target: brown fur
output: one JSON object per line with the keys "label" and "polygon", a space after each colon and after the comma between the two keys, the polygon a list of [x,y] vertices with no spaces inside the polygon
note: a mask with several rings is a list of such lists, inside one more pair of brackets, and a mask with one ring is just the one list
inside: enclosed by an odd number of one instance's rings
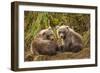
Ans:
{"label": "brown fur", "polygon": [[[32,41],[32,43],[31,43],[31,50],[33,52],[33,54],[38,54],[38,55],[50,55],[51,56],[51,55],[55,55],[56,54],[56,51],[58,46],[57,45],[55,41],[53,41],[51,38],[49,39],[50,35],[53,36],[50,34],[51,32],[50,30],[44,29],[43,32],[40,31],[40,33],[38,34],[38,36]],[[50,34],[47,40],[47,38],[46,36],[47,34]],[[48,33],[46,33],[47,31]],[[46,31],[45,30],[46,30]],[[49,32],[50,32],[50,33]],[[45,33],[45,34],[44,34]]]}
{"label": "brown fur", "polygon": [[[83,44],[82,44],[82,38],[81,35],[76,32],[72,29],[67,26],[65,26],[63,25],[63,26],[61,26],[57,29],[58,30],[58,33],[60,31],[61,33],[58,34],[61,35],[61,37],[63,40],[64,44],[62,45],[62,50],[60,50],[64,52],[64,51],[79,52],[82,49],[83,46]],[[63,32],[63,33],[62,33]],[[61,34],[62,34],[62,35]]]}
{"label": "brown fur", "polygon": [[48,40],[44,40],[40,38],[36,38],[38,39],[33,40],[32,46],[32,50],[34,53],[34,54],[47,55],[55,55],[56,54],[57,44],[53,41]]}

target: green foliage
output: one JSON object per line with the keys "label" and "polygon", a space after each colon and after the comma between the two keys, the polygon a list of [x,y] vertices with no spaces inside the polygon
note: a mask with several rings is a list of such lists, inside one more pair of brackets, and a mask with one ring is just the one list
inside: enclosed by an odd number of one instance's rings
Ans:
{"label": "green foliage", "polygon": [[46,28],[51,27],[54,32],[55,38],[56,41],[58,37],[56,33],[55,26],[60,25],[67,25],[69,26],[84,37],[83,38],[84,47],[89,48],[90,40],[90,30],[89,32],[90,28],[90,15],[88,14],[70,13],[59,13],[55,12],[57,13],[51,12],[37,12],[29,11],[25,11],[24,14],[24,40],[25,44],[24,42],[25,54],[28,50],[29,52],[31,42],[35,37],[39,31]]}
{"label": "green foliage", "polygon": [[89,31],[87,31],[83,33],[83,41],[84,47],[90,47],[90,35]]}

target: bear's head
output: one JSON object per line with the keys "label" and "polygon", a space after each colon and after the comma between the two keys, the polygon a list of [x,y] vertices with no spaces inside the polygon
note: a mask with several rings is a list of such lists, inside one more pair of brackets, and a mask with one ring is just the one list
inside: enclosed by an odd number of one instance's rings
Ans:
{"label": "bear's head", "polygon": [[45,40],[54,40],[54,34],[51,28],[49,28],[41,30],[38,34],[38,37],[40,37]]}
{"label": "bear's head", "polygon": [[62,26],[58,26],[56,27],[57,31],[58,34],[60,38],[65,39],[67,34],[68,34],[69,30],[70,30],[69,26],[63,25]]}

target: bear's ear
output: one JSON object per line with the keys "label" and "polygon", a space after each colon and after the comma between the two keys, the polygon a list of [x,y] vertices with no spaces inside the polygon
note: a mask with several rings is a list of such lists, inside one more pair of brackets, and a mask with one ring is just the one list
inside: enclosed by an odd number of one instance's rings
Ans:
{"label": "bear's ear", "polygon": [[66,29],[69,29],[69,26],[66,26]]}
{"label": "bear's ear", "polygon": [[56,30],[57,29],[61,26],[56,26]]}

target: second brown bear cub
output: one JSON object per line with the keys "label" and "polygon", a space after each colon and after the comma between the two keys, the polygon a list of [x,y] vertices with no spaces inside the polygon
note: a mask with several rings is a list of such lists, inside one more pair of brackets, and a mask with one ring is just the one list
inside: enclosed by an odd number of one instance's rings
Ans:
{"label": "second brown bear cub", "polygon": [[63,45],[60,47],[62,47],[60,51],[65,52],[66,51],[75,52],[79,52],[83,47],[82,40],[82,36],[76,32],[68,26],[63,25],[61,26],[57,26],[57,30],[58,34],[63,40]]}

